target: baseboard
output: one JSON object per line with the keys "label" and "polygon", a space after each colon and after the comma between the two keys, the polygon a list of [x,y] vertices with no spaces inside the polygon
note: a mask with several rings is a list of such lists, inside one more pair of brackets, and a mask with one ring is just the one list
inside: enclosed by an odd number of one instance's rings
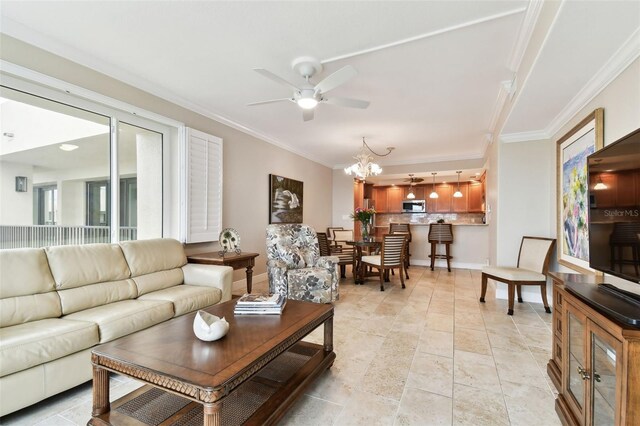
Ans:
{"label": "baseboard", "polygon": [[[464,269],[481,270],[484,265],[482,264],[470,263],[451,261],[451,268]],[[430,260],[413,259],[410,261],[410,265],[423,266],[430,267]],[[445,260],[436,260],[435,266],[439,268],[446,268],[447,264]]]}
{"label": "baseboard", "polygon": [[[524,302],[535,303],[543,304],[539,286],[522,286],[522,298]],[[496,287],[496,291],[495,295],[496,299],[508,299],[508,292],[507,285],[495,281]],[[549,304],[549,306],[553,306],[552,285],[547,284],[547,297]]]}

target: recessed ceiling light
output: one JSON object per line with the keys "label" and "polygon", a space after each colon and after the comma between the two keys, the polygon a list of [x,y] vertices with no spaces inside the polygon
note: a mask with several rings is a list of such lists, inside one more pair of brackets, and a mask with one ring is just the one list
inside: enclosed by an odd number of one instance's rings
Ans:
{"label": "recessed ceiling light", "polygon": [[61,144],[58,148],[64,151],[72,151],[78,148],[78,146],[77,145],[69,144]]}

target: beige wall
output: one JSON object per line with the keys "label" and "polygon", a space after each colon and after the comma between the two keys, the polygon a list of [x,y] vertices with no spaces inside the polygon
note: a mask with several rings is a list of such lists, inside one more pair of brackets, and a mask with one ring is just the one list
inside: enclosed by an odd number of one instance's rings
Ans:
{"label": "beige wall", "polygon": [[[304,182],[304,222],[318,229],[325,229],[332,221],[332,173],[331,169],[270,144],[204,116],[145,92],[97,72],[7,36],[0,35],[1,48],[0,57],[5,60],[87,89],[184,123],[189,127],[220,137],[224,140],[223,215],[223,226],[236,228],[241,235],[241,247],[245,250],[261,253],[256,263],[255,274],[265,273],[265,228],[268,223],[268,174],[274,173]],[[178,202],[177,185],[178,176],[177,147],[173,147],[171,153],[171,198],[174,204]],[[200,244],[187,247],[188,254],[217,248],[217,244]],[[234,280],[245,278],[242,271],[236,271]],[[174,217],[178,209],[172,207]]]}
{"label": "beige wall", "polygon": [[[511,143],[502,143],[498,146],[490,148],[488,157],[491,164],[498,164],[497,183],[488,185],[487,192],[488,200],[492,202],[495,191],[494,212],[490,222],[490,231],[491,263],[502,265],[516,265],[519,240],[522,235],[535,235],[557,237],[556,203],[556,141],[597,108],[604,107],[604,132],[605,146],[636,129],[640,126],[640,58],[634,62],[575,115],[555,134],[548,140]],[[610,281],[615,282],[632,291],[640,293],[640,286],[626,281],[616,279],[612,277]],[[539,301],[539,291],[533,287],[524,291],[523,297],[527,300]],[[555,252],[550,269],[565,272],[576,272],[557,264]],[[498,297],[506,297],[506,288],[499,286]],[[488,177],[494,176],[494,167],[488,166]]]}

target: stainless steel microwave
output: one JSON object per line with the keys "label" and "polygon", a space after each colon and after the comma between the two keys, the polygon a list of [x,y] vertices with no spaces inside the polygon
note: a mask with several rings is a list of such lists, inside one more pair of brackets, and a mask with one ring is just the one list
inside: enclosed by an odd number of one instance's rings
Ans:
{"label": "stainless steel microwave", "polygon": [[402,203],[402,211],[412,213],[422,213],[426,212],[426,204],[425,200],[417,200],[404,200]]}

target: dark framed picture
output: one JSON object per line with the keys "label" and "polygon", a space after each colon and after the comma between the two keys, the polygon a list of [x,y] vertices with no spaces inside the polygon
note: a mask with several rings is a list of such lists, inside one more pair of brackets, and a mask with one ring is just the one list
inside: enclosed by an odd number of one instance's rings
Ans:
{"label": "dark framed picture", "polygon": [[27,192],[27,177],[23,176],[16,176],[15,181],[15,191],[18,192]]}
{"label": "dark framed picture", "polygon": [[269,189],[270,193],[269,204],[269,224],[284,223],[303,223],[303,182],[277,175],[269,174]]}

